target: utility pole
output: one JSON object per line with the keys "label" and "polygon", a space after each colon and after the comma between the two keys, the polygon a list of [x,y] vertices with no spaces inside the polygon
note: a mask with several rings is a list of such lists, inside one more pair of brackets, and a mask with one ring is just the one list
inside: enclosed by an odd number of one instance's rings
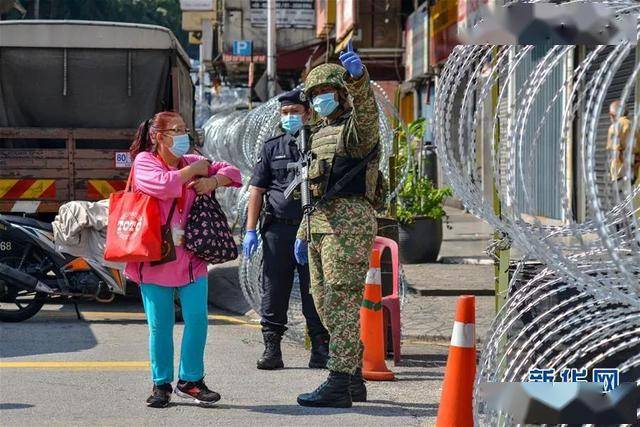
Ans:
{"label": "utility pole", "polygon": [[273,98],[276,94],[276,18],[276,0],[268,0],[267,11],[267,81],[268,97]]}
{"label": "utility pole", "polygon": [[39,14],[40,8],[40,0],[35,0],[34,5],[34,19],[39,19],[39,18],[40,12]]}
{"label": "utility pole", "polygon": [[[494,264],[495,284],[495,308],[497,314],[506,302],[508,297],[509,277],[510,249],[499,248],[497,252],[497,259]],[[499,106],[500,81],[497,77],[491,89],[492,99],[492,117],[496,116]],[[494,180],[493,189],[494,193],[493,198],[493,204],[494,214],[500,218],[502,217],[502,205],[499,192]],[[499,122],[495,125],[494,138],[494,145],[493,149],[495,158],[499,160],[500,140],[500,129],[501,123]],[[492,54],[493,74],[500,75],[497,69],[498,63],[499,49],[494,46]],[[500,240],[503,236],[496,230],[494,239]]]}
{"label": "utility pole", "polygon": [[200,84],[198,88],[198,97],[201,104],[205,103],[204,95],[205,91],[205,78],[206,68],[205,63],[212,60],[213,27],[211,19],[202,19],[202,41],[199,48],[199,56],[200,62],[198,72],[199,80]]}
{"label": "utility pole", "polygon": [[204,78],[205,74],[204,55],[204,49],[203,44],[200,44],[199,49],[199,58],[198,79],[199,83],[197,95],[198,95],[198,102],[203,104],[204,100]]}

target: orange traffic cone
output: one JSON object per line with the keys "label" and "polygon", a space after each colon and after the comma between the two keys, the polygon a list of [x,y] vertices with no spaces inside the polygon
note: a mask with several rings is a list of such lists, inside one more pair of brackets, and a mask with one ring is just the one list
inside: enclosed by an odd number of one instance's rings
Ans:
{"label": "orange traffic cone", "polygon": [[387,368],[385,360],[384,337],[384,330],[382,306],[382,291],[380,265],[380,261],[381,255],[379,250],[373,250],[371,255],[370,266],[367,276],[365,286],[364,296],[360,312],[361,332],[361,339],[364,345],[363,366],[363,377],[368,380],[379,381],[389,381],[395,379],[394,374]]}
{"label": "orange traffic cone", "polygon": [[444,379],[437,420],[437,427],[460,427],[473,426],[472,399],[476,369],[475,326],[475,296],[464,295],[459,297]]}

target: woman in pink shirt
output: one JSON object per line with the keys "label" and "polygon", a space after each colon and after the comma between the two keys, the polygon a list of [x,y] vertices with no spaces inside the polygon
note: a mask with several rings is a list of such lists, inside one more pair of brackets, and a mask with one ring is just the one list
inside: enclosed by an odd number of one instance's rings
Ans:
{"label": "woman in pink shirt", "polygon": [[197,194],[210,193],[223,186],[241,187],[241,177],[238,169],[224,162],[211,162],[200,156],[186,154],[191,147],[185,123],[178,113],[162,112],[140,125],[130,150],[133,160],[133,188],[158,199],[162,225],[166,222],[172,205],[175,199],[176,207],[170,222],[176,253],[176,260],[155,266],[145,263],[127,263],[126,274],[130,279],[140,284],[143,303],[149,327],[149,341],[153,391],[146,404],[151,407],[166,407],[170,400],[174,378],[173,365],[174,290],[178,290],[185,324],[181,348],[179,376],[175,392],[178,396],[191,399],[202,405],[212,404],[220,399],[220,395],[208,389],[204,382],[204,350],[207,336],[208,318],[208,284],[206,263],[183,248],[182,241],[187,218]]}

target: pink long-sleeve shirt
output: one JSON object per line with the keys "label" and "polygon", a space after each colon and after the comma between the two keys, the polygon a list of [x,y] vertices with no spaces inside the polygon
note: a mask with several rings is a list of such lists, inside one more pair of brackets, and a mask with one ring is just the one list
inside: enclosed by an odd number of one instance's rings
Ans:
{"label": "pink long-sleeve shirt", "polygon": [[[142,192],[158,199],[161,216],[161,223],[165,224],[174,199],[183,196],[184,201],[182,213],[176,207],[171,222],[172,226],[185,227],[189,213],[196,197],[195,190],[183,187],[187,182],[183,180],[177,167],[167,167],[160,159],[150,152],[142,152],[135,157],[134,164],[133,190]],[[157,266],[152,266],[148,263],[133,262],[126,265],[125,274],[128,278],[138,283],[149,283],[163,286],[176,287],[185,285],[207,274],[207,263],[180,246],[176,246],[176,260]],[[241,187],[241,177],[239,169],[224,162],[213,162],[209,169],[209,176],[220,175],[231,179],[230,187]],[[185,155],[183,158],[187,165],[204,158],[197,155]]]}

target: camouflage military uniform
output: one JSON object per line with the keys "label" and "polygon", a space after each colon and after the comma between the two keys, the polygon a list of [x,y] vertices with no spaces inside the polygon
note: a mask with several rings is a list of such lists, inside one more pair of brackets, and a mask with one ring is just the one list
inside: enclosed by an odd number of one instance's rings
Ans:
{"label": "camouflage military uniform", "polygon": [[[369,262],[369,256],[377,228],[374,209],[364,196],[336,197],[317,207],[311,217],[311,236],[308,248],[311,283],[311,291],[319,314],[330,335],[330,358],[327,366],[329,370],[352,374],[361,365],[363,348],[360,339],[359,314]],[[343,130],[340,137],[343,147],[351,158],[363,158],[375,147],[379,139],[377,107],[366,69],[363,76],[355,81],[345,73],[345,69],[332,63],[327,72],[342,73],[340,77],[352,99],[353,109],[347,119],[342,121]],[[311,150],[322,131],[337,125],[338,119],[331,121],[324,119],[313,131],[311,138]],[[367,175],[368,187],[370,178],[377,177],[377,160]],[[306,225],[303,221],[298,232],[298,238],[306,240]],[[312,88],[307,84],[306,91]]]}

